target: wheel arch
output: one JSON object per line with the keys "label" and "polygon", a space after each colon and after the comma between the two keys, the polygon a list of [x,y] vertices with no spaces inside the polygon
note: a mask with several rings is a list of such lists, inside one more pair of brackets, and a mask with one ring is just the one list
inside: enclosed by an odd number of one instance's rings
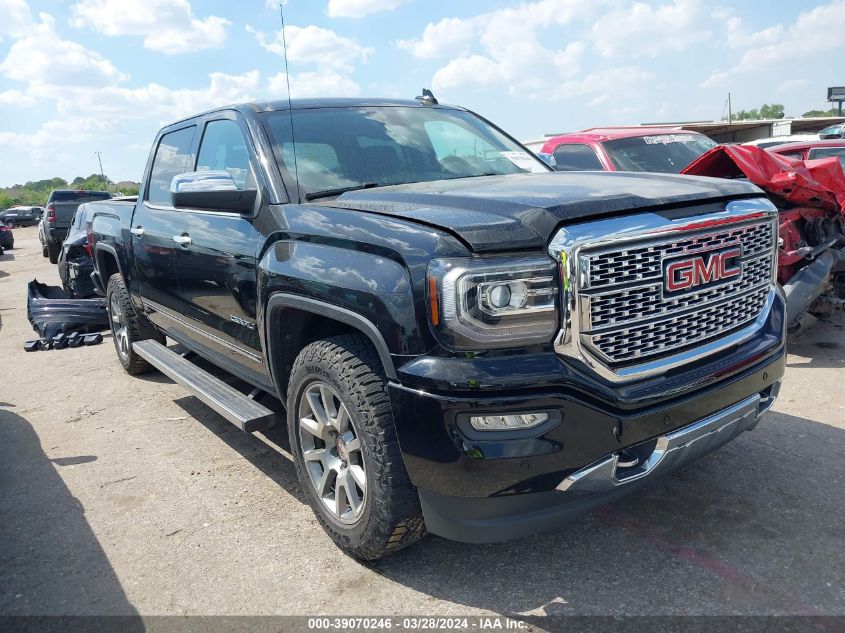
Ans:
{"label": "wheel arch", "polygon": [[98,243],[95,247],[95,268],[105,289],[111,276],[116,273],[120,273],[124,278],[124,282],[128,282],[120,264],[120,260],[116,250],[111,246],[106,244]]}
{"label": "wheel arch", "polygon": [[[287,391],[290,372],[294,361],[303,348],[314,341],[341,334],[357,333],[366,337],[376,350],[387,379],[397,379],[394,363],[386,343],[375,324],[353,311],[315,299],[277,291],[269,297],[265,312],[263,337],[270,371],[280,396],[284,397]],[[285,325],[282,329],[283,318]]]}

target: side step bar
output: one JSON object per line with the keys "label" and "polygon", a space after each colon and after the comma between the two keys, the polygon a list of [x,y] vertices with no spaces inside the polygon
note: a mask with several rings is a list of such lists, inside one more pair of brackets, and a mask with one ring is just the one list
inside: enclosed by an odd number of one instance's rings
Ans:
{"label": "side step bar", "polygon": [[275,413],[220,380],[155,340],[144,340],[133,343],[133,350],[153,366],[176,382],[185,386],[207,405],[244,431],[249,432],[265,429],[272,425],[275,419]]}

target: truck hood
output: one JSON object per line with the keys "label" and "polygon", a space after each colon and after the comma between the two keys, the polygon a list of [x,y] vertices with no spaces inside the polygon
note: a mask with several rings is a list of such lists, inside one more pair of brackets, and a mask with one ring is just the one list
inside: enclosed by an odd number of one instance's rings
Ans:
{"label": "truck hood", "polygon": [[408,219],[437,227],[456,235],[477,252],[540,248],[545,247],[555,230],[562,224],[644,209],[656,210],[690,204],[764,195],[758,188],[746,182],[703,177],[621,172],[556,172],[545,174],[521,174],[454,179],[392,186],[348,192],[322,205],[370,212]]}

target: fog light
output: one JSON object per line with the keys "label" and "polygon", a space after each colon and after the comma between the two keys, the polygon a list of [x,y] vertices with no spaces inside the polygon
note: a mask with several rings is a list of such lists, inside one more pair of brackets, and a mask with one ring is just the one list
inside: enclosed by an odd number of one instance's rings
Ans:
{"label": "fog light", "polygon": [[524,414],[502,415],[476,416],[470,416],[471,426],[477,430],[505,430],[526,429],[534,427],[546,422],[549,418],[548,413],[526,413]]}

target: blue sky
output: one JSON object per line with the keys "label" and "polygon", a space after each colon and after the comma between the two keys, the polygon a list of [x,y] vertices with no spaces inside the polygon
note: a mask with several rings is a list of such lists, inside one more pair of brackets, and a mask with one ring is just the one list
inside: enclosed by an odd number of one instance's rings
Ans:
{"label": "blue sky", "polygon": [[[521,139],[600,125],[721,118],[729,90],[736,110],[773,102],[784,103],[788,116],[826,107],[826,86],[845,84],[842,68],[845,0],[791,2],[754,0],[729,3],[695,0],[287,0],[286,11],[292,96],[376,96],[413,98],[423,86],[433,88],[439,99],[474,109]],[[68,178],[98,172],[95,150],[102,152],[105,171],[113,180],[140,179],[151,141],[160,125],[193,113],[230,102],[286,97],[284,63],[280,53],[278,3],[267,0],[0,0],[0,186],[56,176]]]}

